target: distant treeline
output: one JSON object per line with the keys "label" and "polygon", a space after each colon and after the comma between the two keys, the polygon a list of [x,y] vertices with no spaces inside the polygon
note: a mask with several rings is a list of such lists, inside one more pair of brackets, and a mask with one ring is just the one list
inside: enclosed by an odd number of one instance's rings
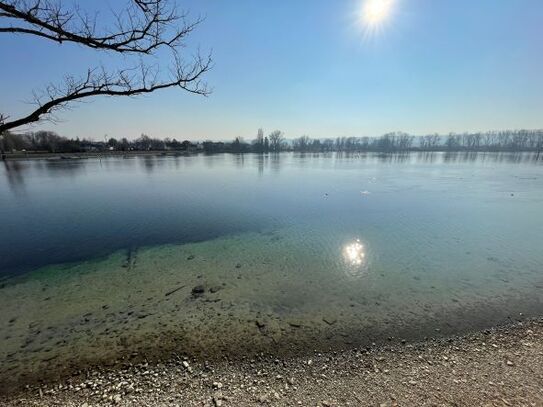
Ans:
{"label": "distant treeline", "polygon": [[75,138],[77,139],[67,138],[50,131],[40,131],[21,134],[14,134],[8,133],[3,135],[2,146],[5,151],[10,152],[19,151],[59,153],[95,152],[116,151],[149,151],[184,150],[195,149],[198,145],[188,141],[180,142],[174,139],[165,139],[163,140],[149,137],[143,134],[135,140],[108,138],[104,141],[97,141]]}
{"label": "distant treeline", "polygon": [[227,152],[238,153],[252,152],[259,153],[287,151],[310,152],[325,152],[340,151],[359,152],[448,151],[530,151],[541,152],[543,148],[543,130],[523,130],[439,135],[414,136],[400,132],[389,133],[379,137],[350,137],[315,139],[305,136],[288,141],[279,129],[265,136],[263,130],[259,128],[256,138],[249,143],[239,136],[231,142],[204,141],[195,143],[187,140],[181,141],[169,138],[163,139],[152,138],[144,134],[135,140],[107,138],[103,141],[72,139],[60,136],[53,132],[45,131],[31,132],[23,134],[4,134],[0,142],[2,151],[17,151],[63,153],[121,151],[175,151],[217,153]]}

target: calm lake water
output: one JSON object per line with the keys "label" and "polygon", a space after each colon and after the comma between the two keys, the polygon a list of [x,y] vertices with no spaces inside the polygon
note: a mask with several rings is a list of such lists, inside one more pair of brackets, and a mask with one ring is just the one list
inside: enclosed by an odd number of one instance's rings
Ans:
{"label": "calm lake water", "polygon": [[149,156],[75,160],[34,160],[0,163],[0,381],[5,386],[120,357],[159,357],[173,352],[208,357],[266,351],[280,354],[365,344],[393,337],[392,341],[461,332],[543,312],[543,160],[529,154],[420,154],[398,155],[284,154],[276,155],[228,155],[173,157]]}

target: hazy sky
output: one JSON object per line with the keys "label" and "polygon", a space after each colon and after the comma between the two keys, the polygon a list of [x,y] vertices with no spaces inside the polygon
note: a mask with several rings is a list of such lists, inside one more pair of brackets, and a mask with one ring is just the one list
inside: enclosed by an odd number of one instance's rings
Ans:
{"label": "hazy sky", "polygon": [[[144,132],[151,136],[184,139],[229,139],[239,135],[250,140],[261,126],[267,132],[281,128],[289,138],[305,134],[313,137],[372,136],[400,129],[414,134],[513,128],[543,128],[543,0],[395,0],[393,12],[378,31],[369,36],[359,18],[363,0],[235,0],[180,0],[179,4],[195,15],[202,14],[207,18],[188,41],[204,51],[212,49],[215,65],[207,79],[214,92],[207,99],[172,89],[137,99],[116,98],[97,98],[57,115],[63,121],[55,125],[48,123],[40,127],[54,130],[65,136],[101,139],[104,135],[133,138]],[[114,67],[126,62],[123,56],[111,56],[69,44],[60,46],[41,39],[0,34],[0,111],[16,117],[32,109],[25,101],[31,99],[32,91],[52,81],[61,81],[64,74],[83,74],[87,67],[101,64]],[[94,0],[92,4],[108,6],[122,0]]]}

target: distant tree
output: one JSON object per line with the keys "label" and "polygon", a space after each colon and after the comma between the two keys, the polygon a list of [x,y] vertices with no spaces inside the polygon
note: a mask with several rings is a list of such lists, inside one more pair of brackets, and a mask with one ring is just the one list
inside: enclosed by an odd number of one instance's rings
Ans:
{"label": "distant tree", "polygon": [[258,129],[256,138],[253,142],[253,150],[256,152],[260,153],[264,152],[264,132],[262,128]]}
{"label": "distant tree", "polygon": [[329,152],[334,150],[334,140],[328,138],[323,141],[323,150]]}
{"label": "distant tree", "polygon": [[539,130],[541,131],[538,131],[535,137],[535,143],[534,147],[538,155],[543,151],[543,130]]}
{"label": "distant tree", "polygon": [[21,136],[7,132],[0,138],[0,154],[4,153],[4,151],[10,151],[28,149],[30,146],[29,140],[25,137]]}
{"label": "distant tree", "polygon": [[437,134],[433,134],[431,135],[427,135],[422,137],[420,141],[420,145],[421,149],[430,150],[436,150],[439,146],[440,140],[440,136]]}
{"label": "distant tree", "polygon": [[460,136],[450,133],[447,137],[446,142],[445,140],[445,145],[448,150],[456,150],[460,148],[461,144],[461,140]]}
{"label": "distant tree", "polygon": [[362,137],[360,140],[360,146],[361,150],[365,151],[369,150],[370,146],[370,138],[366,136],[367,137]]}
{"label": "distant tree", "polygon": [[130,149],[130,145],[129,141],[125,138],[122,138],[120,142],[119,143],[119,147],[121,151],[127,151]]}
{"label": "distant tree", "polygon": [[57,134],[53,132],[47,131],[39,131],[35,133],[31,133],[33,144],[36,148],[36,150],[48,151],[53,153],[58,152],[61,142],[61,137]]}
{"label": "distant tree", "polygon": [[118,141],[114,138],[110,138],[107,143],[107,145],[111,148],[115,149],[115,151],[118,147]]}
{"label": "distant tree", "polygon": [[188,140],[183,140],[185,141],[181,142],[181,149],[184,150],[188,150],[194,145]]}
{"label": "distant tree", "polygon": [[140,137],[134,141],[134,145],[137,150],[143,151],[147,151],[151,149],[151,138],[145,134],[142,133]]}
{"label": "distant tree", "polygon": [[319,139],[314,139],[311,143],[310,150],[314,152],[320,152],[322,151],[322,147],[321,142]]}
{"label": "distant tree", "polygon": [[282,132],[278,130],[275,130],[268,136],[270,145],[270,150],[274,152],[280,152],[284,147],[285,140]]}
{"label": "distant tree", "polygon": [[399,133],[398,136],[398,149],[402,151],[405,151],[410,150],[413,144],[414,137],[406,133]]}
{"label": "distant tree", "polygon": [[211,141],[207,140],[202,143],[203,145],[203,151],[206,153],[213,153],[214,151],[214,143]]}
{"label": "distant tree", "polygon": [[[63,84],[48,84],[42,92],[37,92],[34,100],[36,107],[32,112],[12,120],[4,113],[0,113],[0,133],[45,119],[53,119],[52,114],[71,103],[96,96],[133,96],[151,93],[165,88],[176,87],[195,94],[206,95],[210,92],[202,79],[211,66],[211,58],[198,55],[190,62],[183,61],[181,53],[185,40],[202,20],[188,22],[186,13],[177,11],[174,0],[129,0],[124,10],[115,13],[115,23],[110,27],[100,28],[98,17],[84,11],[78,1],[48,0],[0,0],[0,33],[33,36],[61,44],[72,43],[98,51],[138,56],[139,64],[111,72],[102,67],[90,67],[81,76],[67,75]],[[156,66],[154,55],[163,49],[169,51],[170,61],[170,68]],[[171,72],[170,76],[164,75],[163,72]],[[152,58],[148,63],[146,57]]]}
{"label": "distant tree", "polygon": [[244,141],[242,137],[236,137],[232,143],[231,144],[231,151],[235,153],[243,153],[249,151],[249,146]]}
{"label": "distant tree", "polygon": [[296,151],[305,152],[309,151],[309,147],[311,142],[311,139],[307,136],[301,136],[293,141],[293,149]]}
{"label": "distant tree", "polygon": [[343,151],[344,149],[344,143],[345,139],[343,138],[337,137],[335,141],[335,150],[338,151]]}
{"label": "distant tree", "polygon": [[163,140],[155,138],[151,138],[153,139],[150,139],[150,150],[157,151],[165,150],[165,144]]}
{"label": "distant tree", "polygon": [[378,150],[387,152],[392,151],[395,149],[395,137],[394,133],[387,133],[379,138],[377,142],[377,148]]}
{"label": "distant tree", "polygon": [[174,150],[180,150],[182,147],[182,143],[178,141],[174,138],[173,140],[165,140],[165,144],[167,148]]}
{"label": "distant tree", "polygon": [[496,144],[496,133],[494,132],[488,132],[483,135],[482,140],[482,144],[485,148],[486,149],[494,149]]}
{"label": "distant tree", "polygon": [[221,142],[205,141],[201,144],[203,144],[203,149],[205,153],[222,153],[226,151],[227,150],[225,144],[226,143]]}
{"label": "distant tree", "polygon": [[467,133],[463,133],[461,137],[461,146],[468,150],[471,148],[471,135]]}

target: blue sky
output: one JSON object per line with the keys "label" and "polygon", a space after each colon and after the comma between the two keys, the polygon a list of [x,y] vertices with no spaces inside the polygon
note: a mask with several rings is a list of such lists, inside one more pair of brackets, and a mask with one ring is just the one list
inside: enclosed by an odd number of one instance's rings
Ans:
{"label": "blue sky", "polygon": [[[252,139],[260,126],[267,132],[281,128],[289,138],[305,134],[313,137],[376,136],[389,131],[405,131],[415,134],[438,132],[526,128],[543,128],[543,4],[540,0],[395,0],[394,12],[376,34],[366,36],[359,16],[364,0],[310,0],[268,1],[180,0],[178,4],[195,15],[206,15],[206,20],[189,39],[189,53],[199,46],[203,51],[212,49],[215,66],[206,78],[214,91],[207,99],[177,90],[169,90],[139,98],[97,98],[59,113],[60,124],[46,123],[34,129],[47,128],[68,136],[101,139],[104,135],[133,138],[143,133],[158,137],[174,137],[180,139],[230,139],[236,136]],[[129,62],[122,56],[99,53],[73,45],[57,45],[41,39],[2,34],[0,38],[0,110],[14,118],[30,110],[31,92],[52,81],[61,81],[64,74],[84,73],[87,67],[102,64],[113,67]],[[119,3],[112,0],[94,0],[95,7]]]}

